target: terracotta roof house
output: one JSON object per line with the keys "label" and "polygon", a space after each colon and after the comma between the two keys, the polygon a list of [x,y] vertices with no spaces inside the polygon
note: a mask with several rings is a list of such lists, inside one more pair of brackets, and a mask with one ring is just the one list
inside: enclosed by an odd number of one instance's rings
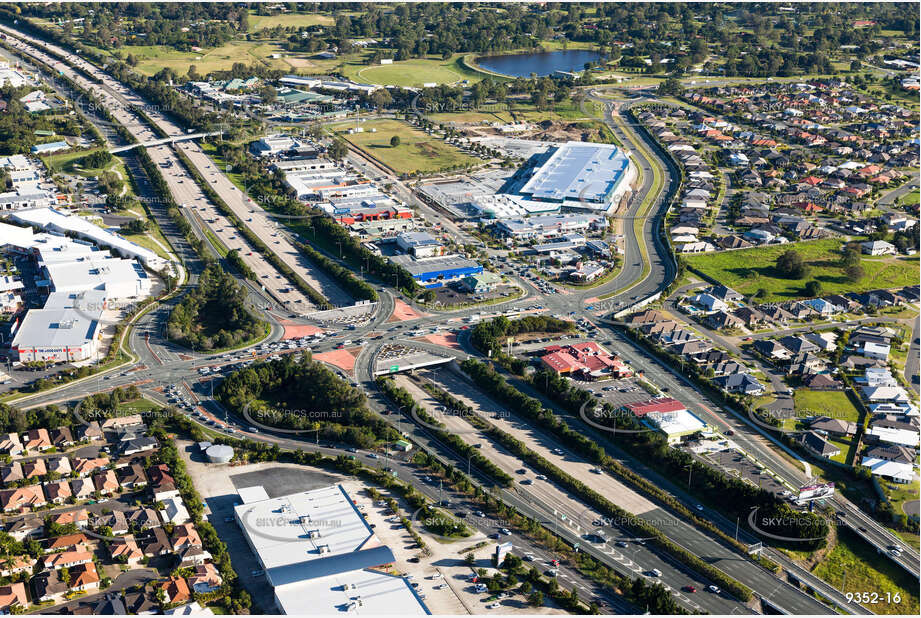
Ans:
{"label": "terracotta roof house", "polygon": [[0,453],[9,454],[7,455],[16,456],[22,454],[23,448],[19,435],[15,433],[10,433],[8,434],[3,434],[0,438]]}
{"label": "terracotta roof house", "polygon": [[65,448],[74,445],[75,441],[72,433],[70,427],[61,427],[51,431],[50,434],[51,440],[54,445],[59,448]]}
{"label": "terracotta roof house", "polygon": [[198,546],[202,546],[202,542],[198,532],[193,524],[188,523],[175,526],[173,534],[171,539],[173,550],[178,550],[185,547]]}
{"label": "terracotta roof house", "polygon": [[47,429],[40,428],[38,429],[33,429],[26,432],[23,444],[25,450],[32,451],[43,451],[52,448],[53,444],[48,433]]}
{"label": "terracotta roof house", "polygon": [[109,545],[109,550],[113,560],[132,566],[139,564],[144,556],[132,535],[128,535],[115,541],[111,541]]}
{"label": "terracotta roof house", "polygon": [[49,482],[44,484],[44,490],[47,500],[53,504],[62,504],[73,495],[71,489],[69,482],[65,480],[54,482]]}
{"label": "terracotta roof house", "polygon": [[9,512],[27,508],[37,508],[47,504],[42,488],[38,485],[32,485],[13,489],[0,491],[0,505],[4,512]]}
{"label": "terracotta roof house", "polygon": [[48,541],[45,549],[45,553],[49,553],[57,551],[72,550],[87,550],[88,538],[84,533],[72,533],[74,534],[63,535],[55,538]]}
{"label": "terracotta roof house", "polygon": [[0,614],[12,614],[14,608],[25,609],[28,605],[28,599],[26,593],[25,585],[22,581],[0,586]]}
{"label": "terracotta roof house", "polygon": [[82,591],[94,590],[99,588],[100,578],[97,572],[95,564],[91,561],[71,569],[69,590]]}
{"label": "terracotta roof house", "polygon": [[164,601],[169,604],[182,603],[188,602],[192,597],[188,585],[184,579],[175,577],[171,577],[158,586],[164,593]]}
{"label": "terracotta roof house", "polygon": [[175,481],[166,464],[158,464],[160,465],[150,467],[147,471],[149,486],[153,494],[154,500],[158,501],[171,497],[179,496],[179,492],[175,485]]}
{"label": "terracotta roof house", "polygon": [[36,459],[24,462],[23,463],[23,473],[26,478],[31,480],[46,475],[47,471],[46,465],[44,459]]}
{"label": "terracotta roof house", "polygon": [[93,561],[93,554],[88,551],[65,551],[47,555],[44,559],[43,563],[46,568],[51,569],[70,568]]}
{"label": "terracotta roof house", "polygon": [[219,588],[223,581],[215,565],[211,563],[205,563],[196,567],[194,575],[188,578],[188,582],[192,589],[196,593],[209,593]]}
{"label": "terracotta roof house", "polygon": [[94,483],[97,491],[98,491],[104,495],[110,495],[117,492],[120,488],[116,475],[114,470],[105,470],[105,471],[97,473],[93,476]]}
{"label": "terracotta roof house", "polygon": [[73,524],[82,529],[88,527],[89,519],[87,509],[82,508],[72,510],[53,514],[49,516],[52,522],[61,525]]}
{"label": "terracotta roof house", "polygon": [[110,463],[108,457],[98,457],[94,458],[75,458],[72,463],[73,471],[77,473],[80,477],[86,477],[92,474],[98,470],[106,468]]}

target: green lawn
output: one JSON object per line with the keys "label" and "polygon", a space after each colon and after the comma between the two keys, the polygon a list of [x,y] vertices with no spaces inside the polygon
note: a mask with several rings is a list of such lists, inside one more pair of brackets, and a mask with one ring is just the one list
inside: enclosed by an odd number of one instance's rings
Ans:
{"label": "green lawn", "polygon": [[389,65],[368,65],[363,62],[345,62],[340,69],[344,76],[358,82],[407,87],[421,87],[427,83],[452,84],[465,80],[472,82],[480,81],[485,75],[467,68],[461,63],[462,55],[456,54],[447,60],[443,60],[440,55],[401,61],[396,61]]}
{"label": "green lawn", "polygon": [[843,391],[821,391],[801,389],[794,389],[794,401],[796,412],[803,412],[807,411],[837,419],[855,422],[859,420],[860,413]]}
{"label": "green lawn", "polygon": [[906,205],[917,205],[921,199],[921,193],[919,190],[915,190],[908,193],[902,197],[902,203]]}
{"label": "green lawn", "polygon": [[249,32],[255,32],[262,29],[271,28],[276,26],[293,27],[306,27],[316,25],[321,25],[326,26],[335,25],[335,18],[330,15],[313,13],[301,14],[280,13],[276,15],[260,16],[251,11],[248,20]]}
{"label": "green lawn", "polygon": [[[767,294],[757,300],[764,302],[789,300],[807,296],[803,287],[810,281],[815,279],[821,283],[823,294],[851,292],[882,288],[893,288],[917,283],[918,278],[919,258],[915,256],[899,257],[891,256],[860,259],[866,274],[857,282],[852,284],[846,277],[840,259],[841,238],[819,240],[687,256],[686,261],[692,267],[747,296],[763,288]],[[792,280],[779,277],[774,267],[777,258],[788,249],[795,249],[810,266],[810,275],[801,280]]]}
{"label": "green lawn", "polygon": [[[464,154],[440,139],[429,135],[401,121],[385,119],[376,119],[361,124],[365,132],[349,135],[344,132],[347,128],[356,126],[354,122],[340,124],[337,129],[343,132],[343,137],[355,146],[383,163],[398,173],[428,173],[440,171],[457,165],[478,164],[479,160]],[[396,147],[390,147],[390,141],[393,136],[398,136],[402,142]],[[374,133],[369,131],[376,128]]]}
{"label": "green lawn", "polygon": [[[886,557],[878,555],[872,547],[840,526],[838,543],[826,557],[812,570],[815,574],[843,592],[876,594],[880,599],[877,603],[869,606],[875,614],[894,614],[917,615],[919,610],[918,583]],[[900,603],[894,603],[893,598],[897,593],[900,597]],[[890,595],[887,603],[886,594]]]}
{"label": "green lawn", "polygon": [[[185,75],[193,64],[199,74],[204,75],[214,71],[231,69],[234,63],[242,62],[247,65],[261,64],[270,68],[288,71],[299,67],[298,58],[287,58],[291,54],[277,43],[262,41],[231,41],[223,45],[215,48],[189,52],[179,51],[167,46],[153,45],[134,45],[121,48],[124,54],[131,53],[138,60],[137,71],[147,75],[153,75],[164,68],[169,68],[181,75]],[[273,54],[282,54],[283,58],[269,58]]]}

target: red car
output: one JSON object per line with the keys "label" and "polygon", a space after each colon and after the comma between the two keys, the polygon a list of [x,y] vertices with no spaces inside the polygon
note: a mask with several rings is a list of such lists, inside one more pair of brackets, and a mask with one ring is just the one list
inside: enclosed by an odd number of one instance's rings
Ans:
{"label": "red car", "polygon": [[693,593],[697,591],[696,587],[692,585],[687,585],[682,588],[682,590],[689,593]]}

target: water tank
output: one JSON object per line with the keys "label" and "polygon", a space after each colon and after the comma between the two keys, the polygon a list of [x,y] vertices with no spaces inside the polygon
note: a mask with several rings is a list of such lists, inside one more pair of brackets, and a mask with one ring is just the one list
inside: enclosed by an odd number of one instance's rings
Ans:
{"label": "water tank", "polygon": [[225,445],[213,445],[207,449],[205,454],[211,463],[229,463],[233,457],[233,451],[232,447]]}

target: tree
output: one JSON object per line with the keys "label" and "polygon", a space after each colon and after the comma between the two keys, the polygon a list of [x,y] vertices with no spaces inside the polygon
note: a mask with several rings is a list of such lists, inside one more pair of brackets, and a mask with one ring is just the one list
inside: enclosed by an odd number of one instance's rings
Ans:
{"label": "tree", "polygon": [[391,94],[387,89],[381,88],[374,92],[371,97],[372,101],[377,108],[382,108],[392,104],[393,100]]}
{"label": "tree", "polygon": [[391,137],[390,142],[390,146],[395,148],[399,146],[401,141],[399,136],[395,135]]}
{"label": "tree", "polygon": [[845,273],[847,278],[849,282],[855,283],[861,279],[865,275],[864,270],[862,266],[858,263],[859,264],[850,264],[845,267]]}
{"label": "tree", "polygon": [[535,590],[529,595],[528,600],[529,604],[535,607],[543,606],[544,602],[543,592],[539,590]]}
{"label": "tree", "polygon": [[801,279],[807,277],[809,270],[808,266],[804,261],[801,255],[793,249],[789,249],[776,259],[775,267],[778,273],[783,277],[791,279]]}
{"label": "tree", "polygon": [[341,138],[336,138],[328,149],[328,154],[333,160],[340,161],[345,158],[348,152],[348,148],[345,142]]}
{"label": "tree", "polygon": [[807,283],[805,287],[806,296],[815,297],[819,296],[822,292],[822,287],[820,282],[816,280],[812,280]]}

